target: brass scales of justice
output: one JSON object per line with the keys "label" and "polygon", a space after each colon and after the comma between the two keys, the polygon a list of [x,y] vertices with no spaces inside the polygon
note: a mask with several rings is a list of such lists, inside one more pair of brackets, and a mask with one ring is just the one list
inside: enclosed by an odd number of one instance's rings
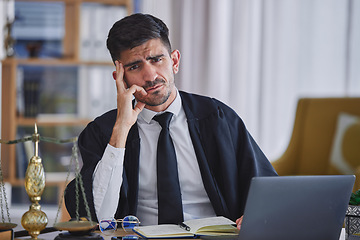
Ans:
{"label": "brass scales of justice", "polygon": [[[69,220],[71,221],[57,223],[57,218],[61,208],[65,191],[64,191],[60,200],[57,213],[53,227],[57,230],[69,232],[61,233],[54,240],[73,239],[104,239],[98,234],[90,232],[99,224],[91,220],[91,216],[88,204],[85,195],[85,191],[80,173],[79,166],[77,142],[77,138],[62,140],[44,137],[41,137],[37,130],[37,126],[35,123],[35,130],[32,136],[16,140],[8,141],[4,141],[0,139],[0,143],[11,144],[15,144],[27,141],[33,141],[35,146],[34,156],[29,161],[25,175],[25,189],[29,197],[31,204],[28,211],[24,213],[21,220],[21,224],[31,237],[31,239],[38,239],[38,235],[45,229],[48,223],[47,215],[42,211],[39,202],[45,187],[45,174],[41,158],[39,157],[38,144],[40,140],[56,143],[73,143],[72,153],[70,167],[72,164],[75,159],[76,202],[76,218]],[[2,219],[0,223],[0,230],[9,230],[14,228],[18,225],[11,222],[4,182],[0,158],[0,200]],[[85,205],[87,214],[87,218],[79,217],[79,187],[80,185],[80,189]],[[3,202],[4,200],[8,221],[6,223],[3,206]],[[65,183],[67,185],[70,172],[70,168],[69,168]]]}

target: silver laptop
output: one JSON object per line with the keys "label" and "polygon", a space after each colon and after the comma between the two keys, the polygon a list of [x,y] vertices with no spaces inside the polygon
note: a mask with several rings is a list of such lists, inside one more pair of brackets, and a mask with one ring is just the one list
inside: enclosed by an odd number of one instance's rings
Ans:
{"label": "silver laptop", "polygon": [[[245,208],[243,221],[239,236],[233,237],[215,237],[217,239],[262,240],[339,240],[341,231],[344,221],[346,209],[349,201],[355,179],[354,175],[326,175],[324,176],[290,176],[268,177],[255,177],[252,179]],[[214,239],[214,237],[201,237],[204,239]]]}
{"label": "silver laptop", "polygon": [[353,175],[328,175],[324,176],[292,176],[270,177],[256,177],[252,179],[246,204],[243,221],[239,236],[239,240],[280,240],[284,239],[299,240],[338,240],[343,226],[346,209],[349,201],[355,179]]}

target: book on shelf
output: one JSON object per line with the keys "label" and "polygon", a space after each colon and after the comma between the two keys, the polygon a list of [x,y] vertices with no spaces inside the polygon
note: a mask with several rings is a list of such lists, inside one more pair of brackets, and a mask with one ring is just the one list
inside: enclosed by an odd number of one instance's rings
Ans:
{"label": "book on shelf", "polygon": [[[30,159],[34,154],[34,147],[33,142],[29,141],[25,142],[20,142],[16,144],[16,163],[17,172],[16,176],[20,179],[24,179],[28,164]],[[23,131],[23,129],[19,128],[16,135],[16,139],[19,139],[25,137],[30,136]]]}
{"label": "book on shelf", "polygon": [[[16,144],[16,177],[19,179],[24,179],[25,174],[27,167],[27,160],[28,162],[25,152],[25,148],[23,143],[20,143]],[[17,139],[19,139],[18,134],[16,138]]]}
{"label": "book on shelf", "polygon": [[36,117],[38,113],[39,109],[39,91],[40,79],[30,79],[24,81],[24,101],[25,109],[24,116],[27,117]]}
{"label": "book on shelf", "polygon": [[114,23],[127,15],[127,10],[125,6],[115,6],[98,3],[82,3],[81,7],[80,16],[80,59],[84,61],[111,61],[110,55],[106,47],[106,40],[108,33],[110,29]]}
{"label": "book on shelf", "polygon": [[116,108],[116,87],[114,79],[112,77],[112,73],[114,70],[114,66],[80,66],[79,71],[78,106],[78,116],[81,118],[93,119],[109,110]]}
{"label": "book on shelf", "polygon": [[47,57],[62,57],[62,40],[65,34],[65,4],[62,2],[52,2],[22,1],[15,1],[14,8],[15,6],[15,19],[12,31],[12,36],[15,40],[15,53],[18,58],[38,57],[42,58]]}
{"label": "book on shelf", "polygon": [[238,235],[239,232],[234,221],[222,216],[213,217],[198,219],[189,220],[179,224],[166,224],[146,226],[135,227],[133,231],[142,237],[150,239],[151,238],[193,238],[201,236],[215,236],[234,235]]}
{"label": "book on shelf", "polygon": [[16,94],[17,100],[16,102],[17,106],[17,111],[19,114],[19,115],[23,116],[25,111],[25,107],[24,92],[24,70],[22,67],[18,67],[16,73]]}
{"label": "book on shelf", "polygon": [[28,117],[34,117],[38,114],[39,108],[39,91],[42,79],[42,74],[41,70],[37,67],[31,68],[23,66],[17,68],[17,77],[16,81],[17,93],[17,111],[21,116]]}
{"label": "book on shelf", "polygon": [[77,118],[86,119],[92,119],[100,115],[109,110],[116,108],[116,86],[112,76],[114,70],[114,66],[102,65],[82,65],[77,67],[69,66],[19,66],[17,69],[17,113],[25,118],[36,117],[40,120],[58,122],[69,120],[76,120]]}
{"label": "book on shelf", "polygon": [[38,114],[57,114],[61,115],[63,114],[68,115],[77,113],[77,98],[78,86],[77,82],[78,72],[78,66],[47,66],[42,68],[42,82],[40,87],[39,96],[39,109]]}
{"label": "book on shelf", "polygon": [[28,118],[36,117],[43,114],[73,115],[77,115],[77,103],[78,85],[77,81],[78,73],[78,67],[70,66],[26,66],[22,65],[17,68],[17,111],[19,115]]}

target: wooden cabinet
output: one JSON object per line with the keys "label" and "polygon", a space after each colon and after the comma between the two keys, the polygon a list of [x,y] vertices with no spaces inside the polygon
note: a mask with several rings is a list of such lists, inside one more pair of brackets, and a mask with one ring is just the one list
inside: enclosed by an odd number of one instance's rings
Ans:
{"label": "wooden cabinet", "polygon": [[[132,13],[132,0],[30,0],[32,1],[22,0],[22,2],[60,2],[64,4],[64,35],[62,41],[62,49],[61,57],[53,58],[20,58],[14,57],[8,58],[2,61],[2,107],[1,135],[2,140],[13,140],[23,136],[18,135],[18,127],[33,127],[36,122],[39,127],[76,126],[84,127],[91,119],[77,116],[57,118],[53,116],[52,118],[25,117],[22,113],[19,113],[18,108],[19,95],[17,87],[18,71],[18,67],[39,67],[43,68],[52,67],[70,67],[93,66],[112,66],[110,55],[108,61],[82,60],[80,56],[81,24],[81,16],[82,4],[87,4],[91,3],[112,6],[122,6],[126,8],[127,15]],[[23,180],[17,176],[17,167],[16,156],[17,152],[15,144],[1,144],[1,160],[4,180],[16,186],[20,186],[24,184]],[[46,185],[57,185],[62,192],[64,181],[57,179],[47,179]],[[40,135],[45,135],[39,130]],[[15,0],[15,2],[20,2],[20,0]],[[106,37],[103,38],[105,43]]]}

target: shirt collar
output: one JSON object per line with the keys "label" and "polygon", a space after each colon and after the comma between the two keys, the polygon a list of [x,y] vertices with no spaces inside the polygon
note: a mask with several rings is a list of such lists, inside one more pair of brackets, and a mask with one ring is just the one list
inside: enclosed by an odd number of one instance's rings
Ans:
{"label": "shirt collar", "polygon": [[[145,108],[140,112],[139,117],[140,118],[149,124],[153,117],[158,114],[162,114],[164,112],[170,112],[174,114],[176,116],[178,115],[180,111],[182,106],[181,97],[180,97],[178,89],[176,89],[176,97],[174,100],[165,111],[160,112],[156,112]],[[135,103],[136,105],[136,102]]]}

